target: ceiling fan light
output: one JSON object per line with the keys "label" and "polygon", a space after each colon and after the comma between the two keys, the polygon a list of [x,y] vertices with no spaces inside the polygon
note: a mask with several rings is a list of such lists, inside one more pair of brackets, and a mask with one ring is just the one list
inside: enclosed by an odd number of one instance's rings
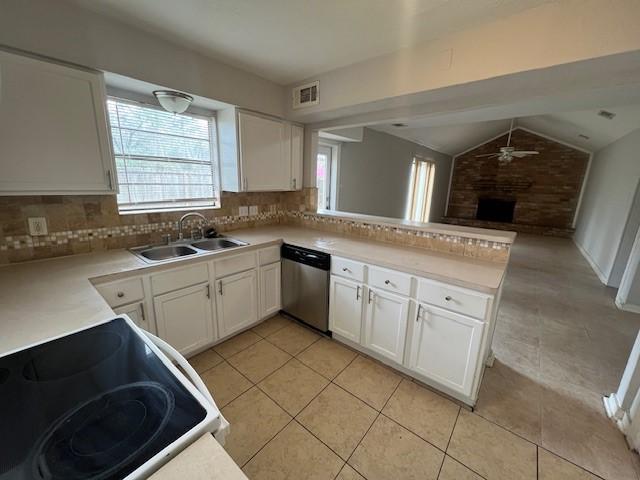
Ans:
{"label": "ceiling fan light", "polygon": [[193,101],[193,97],[187,94],[180,92],[168,90],[157,90],[152,92],[162,107],[169,112],[176,114],[183,113]]}

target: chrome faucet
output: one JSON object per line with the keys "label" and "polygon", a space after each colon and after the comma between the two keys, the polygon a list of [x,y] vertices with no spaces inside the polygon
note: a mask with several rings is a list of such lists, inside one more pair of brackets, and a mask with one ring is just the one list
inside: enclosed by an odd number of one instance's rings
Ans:
{"label": "chrome faucet", "polygon": [[199,217],[202,221],[207,222],[207,219],[202,214],[195,212],[189,212],[182,216],[178,222],[178,240],[182,240],[184,239],[183,230],[183,224],[184,220],[192,216],[194,216]]}

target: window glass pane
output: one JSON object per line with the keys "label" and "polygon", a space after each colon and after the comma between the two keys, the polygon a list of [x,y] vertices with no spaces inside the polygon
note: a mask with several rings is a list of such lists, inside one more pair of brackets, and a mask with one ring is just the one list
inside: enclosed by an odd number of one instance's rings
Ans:
{"label": "window glass pane", "polygon": [[329,181],[328,176],[328,168],[330,160],[327,154],[323,153],[318,153],[317,158],[317,169],[316,176],[317,180],[316,182],[318,190],[318,204],[319,208],[324,209],[328,208],[327,201],[328,192],[327,187]]}
{"label": "window glass pane", "polygon": [[176,115],[148,106],[109,98],[108,107],[119,188],[118,201],[121,210],[151,209],[155,208],[166,209],[191,206],[212,206],[218,204],[218,193],[216,189],[213,160],[215,150],[211,136],[210,119],[195,117],[186,114]]}

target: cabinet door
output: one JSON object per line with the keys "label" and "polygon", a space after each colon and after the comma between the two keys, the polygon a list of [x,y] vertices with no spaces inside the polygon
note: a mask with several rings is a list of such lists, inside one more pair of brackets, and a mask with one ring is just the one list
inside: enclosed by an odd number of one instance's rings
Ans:
{"label": "cabinet door", "polygon": [[105,109],[106,98],[103,77],[100,73],[77,69],[4,52],[0,52],[0,157],[2,161],[2,173],[0,177],[0,192],[5,194],[38,193],[46,194],[83,193],[110,193],[115,191],[112,182],[113,163]]}
{"label": "cabinet door", "polygon": [[304,129],[303,127],[296,125],[292,125],[291,130],[291,172],[292,190],[301,190],[303,187],[303,181],[302,177],[303,167]]}
{"label": "cabinet door", "polygon": [[369,288],[366,308],[364,345],[374,351],[398,363],[402,363],[406,333],[409,299],[395,294]]}
{"label": "cabinet door", "polygon": [[270,315],[277,313],[281,308],[281,265],[279,261],[260,268],[260,318],[264,318]]}
{"label": "cabinet door", "polygon": [[159,336],[176,348],[179,352],[186,355],[214,341],[213,334],[213,318],[209,284],[205,283],[154,297],[154,303],[158,332]]}
{"label": "cabinet door", "polygon": [[484,327],[484,323],[463,315],[423,304],[418,304],[418,310],[416,314],[416,322],[413,329],[408,368],[453,390],[467,396],[471,395]]}
{"label": "cabinet door", "polygon": [[284,122],[240,112],[238,115],[241,169],[245,191],[263,191],[286,190],[290,189],[290,163],[284,151],[285,137],[285,127]]}
{"label": "cabinet door", "polygon": [[364,289],[362,285],[333,275],[330,282],[330,298],[329,321],[329,327],[331,331],[354,342],[360,343],[361,338],[362,318],[362,310],[363,304],[362,297]]}
{"label": "cabinet door", "polygon": [[258,320],[257,276],[256,269],[229,276],[221,279],[216,282],[216,294],[219,330],[221,337],[225,337],[233,333],[249,326]]}
{"label": "cabinet door", "polygon": [[124,314],[128,315],[135,324],[141,328],[152,333],[155,333],[151,325],[150,319],[148,319],[145,313],[144,305],[141,301],[129,304],[113,309],[117,315]]}

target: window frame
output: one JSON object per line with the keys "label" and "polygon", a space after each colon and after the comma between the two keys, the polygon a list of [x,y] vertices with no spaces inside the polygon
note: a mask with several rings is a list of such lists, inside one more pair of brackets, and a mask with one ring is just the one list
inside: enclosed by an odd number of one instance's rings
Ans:
{"label": "window frame", "polygon": [[[405,220],[423,223],[428,223],[430,219],[433,202],[433,197],[437,164],[434,159],[423,157],[419,155],[414,155],[411,165],[405,215]],[[424,187],[424,198],[417,198],[420,191],[420,164],[428,165],[426,184]],[[420,219],[415,219],[414,215],[421,210]],[[418,202],[421,202],[420,208]]]}
{"label": "window frame", "polygon": [[[149,202],[130,204],[121,204],[116,200],[119,214],[124,215],[132,214],[151,213],[173,212],[216,209],[221,208],[221,180],[217,118],[216,111],[202,110],[196,114],[190,110],[176,115],[183,115],[207,121],[209,137],[209,148],[211,156],[212,184],[214,195],[213,199],[208,198],[192,199],[182,199],[173,205],[160,206],[160,202]],[[109,136],[111,143],[114,166],[116,192],[120,194],[120,184],[115,157],[123,157],[127,155],[117,155],[113,146],[112,129],[110,116],[108,112],[108,104],[110,100],[165,112],[164,108],[151,102],[151,100],[136,98],[136,99],[124,97],[117,94],[108,94],[106,98],[106,112]],[[197,205],[197,203],[211,200],[212,204],[204,205]],[[195,205],[183,205],[189,201],[194,201]],[[131,208],[123,208],[122,205],[131,205]]]}

